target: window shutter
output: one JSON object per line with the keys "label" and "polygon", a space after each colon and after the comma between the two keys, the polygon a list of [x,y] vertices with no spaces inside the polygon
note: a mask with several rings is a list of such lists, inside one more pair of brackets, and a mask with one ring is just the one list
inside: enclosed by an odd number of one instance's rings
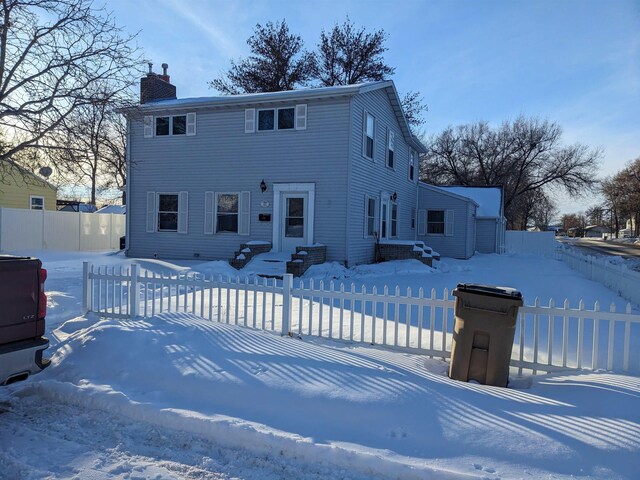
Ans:
{"label": "window shutter", "polygon": [[254,133],[255,131],[255,110],[256,109],[252,108],[250,109],[246,109],[245,112],[245,133]]}
{"label": "window shutter", "polygon": [[195,136],[196,134],[196,113],[188,113],[186,117],[186,135],[189,136]]}
{"label": "window shutter", "polygon": [[184,191],[179,192],[178,212],[178,233],[186,234],[188,229],[188,192]]}
{"label": "window shutter", "polygon": [[249,235],[250,231],[250,191],[244,191],[240,193],[239,218],[239,222],[238,235]]}
{"label": "window shutter", "polygon": [[153,127],[154,117],[150,115],[146,116],[144,116],[144,138],[152,138],[153,136]]}
{"label": "window shutter", "polygon": [[156,202],[156,192],[147,192],[147,211],[146,228],[146,232],[150,233],[156,231],[157,219],[155,202]]}
{"label": "window shutter", "polygon": [[296,106],[295,111],[295,126],[296,130],[305,130],[307,127],[307,104],[301,104]]}
{"label": "window shutter", "polygon": [[454,210],[446,210],[445,215],[445,236],[453,236],[454,232]]}
{"label": "window shutter", "polygon": [[214,233],[214,221],[213,217],[214,201],[214,192],[208,190],[205,194],[205,206],[204,213],[205,217],[204,222],[204,234],[209,234],[209,235]]}
{"label": "window shutter", "polygon": [[427,214],[426,210],[422,209],[421,208],[418,212],[418,235],[426,235],[426,222]]}

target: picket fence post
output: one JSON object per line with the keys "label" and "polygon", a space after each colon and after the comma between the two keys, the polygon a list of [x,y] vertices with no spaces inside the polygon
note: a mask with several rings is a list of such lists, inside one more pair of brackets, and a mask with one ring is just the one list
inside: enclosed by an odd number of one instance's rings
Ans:
{"label": "picket fence post", "polygon": [[83,279],[82,286],[83,284],[82,303],[82,315],[86,314],[90,309],[91,305],[91,290],[92,292],[91,284],[91,280],[89,276],[89,272],[91,271],[91,263],[87,261],[83,261]]}
{"label": "picket fence post", "polygon": [[291,293],[293,286],[293,274],[285,274],[283,277],[283,303],[282,326],[282,336],[290,335],[290,328],[292,313],[292,308]]}
{"label": "picket fence post", "polygon": [[139,302],[140,285],[138,281],[139,272],[140,266],[135,263],[131,265],[130,274],[128,296],[128,300],[129,306],[128,310],[129,318],[133,319],[139,315],[140,307],[139,309],[140,300]]}

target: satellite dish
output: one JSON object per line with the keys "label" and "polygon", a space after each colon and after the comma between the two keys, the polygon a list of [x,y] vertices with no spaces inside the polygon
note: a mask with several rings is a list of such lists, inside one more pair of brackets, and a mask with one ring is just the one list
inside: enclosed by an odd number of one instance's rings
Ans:
{"label": "satellite dish", "polygon": [[52,173],[52,168],[48,166],[44,166],[39,169],[39,173],[45,178],[48,178]]}

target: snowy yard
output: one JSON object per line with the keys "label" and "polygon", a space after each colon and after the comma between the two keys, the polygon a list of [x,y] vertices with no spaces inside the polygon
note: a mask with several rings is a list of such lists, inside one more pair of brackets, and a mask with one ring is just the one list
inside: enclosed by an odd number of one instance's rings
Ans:
{"label": "snowy yard", "polygon": [[[0,471],[8,478],[215,478],[277,479],[364,478],[635,478],[640,450],[640,378],[608,372],[565,373],[512,379],[509,389],[454,382],[446,377],[447,362],[368,346],[305,337],[301,340],[203,320],[181,312],[131,321],[108,320],[93,314],[80,317],[82,259],[101,265],[118,265],[132,262],[121,255],[29,252],[40,256],[49,272],[47,287],[49,296],[48,329],[54,365],[29,381],[0,390]],[[562,301],[626,305],[625,301],[603,286],[587,280],[558,261],[526,256],[479,255],[468,261],[444,259],[436,272],[401,261],[346,270],[335,264],[314,267],[303,280],[346,282],[369,288],[382,285],[442,290],[463,282],[489,283],[516,287],[529,299]],[[167,262],[144,260],[137,262],[150,271],[195,271],[214,274],[232,273],[224,262]]]}

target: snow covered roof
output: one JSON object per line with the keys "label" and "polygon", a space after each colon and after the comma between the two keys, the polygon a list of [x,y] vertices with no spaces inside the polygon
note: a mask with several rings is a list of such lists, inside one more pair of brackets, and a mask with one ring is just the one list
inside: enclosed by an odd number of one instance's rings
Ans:
{"label": "snow covered roof", "polygon": [[451,193],[466,197],[474,201],[478,206],[476,217],[502,217],[502,212],[501,206],[502,204],[502,187],[485,187],[463,186],[440,186],[436,187]]}
{"label": "snow covered roof", "polygon": [[97,210],[96,213],[113,214],[126,214],[126,206],[122,205],[107,205]]}
{"label": "snow covered roof", "polygon": [[135,107],[143,112],[150,111],[181,108],[195,109],[227,106],[246,105],[260,103],[269,103],[287,101],[301,101],[355,95],[382,89],[386,91],[397,118],[405,139],[414,149],[421,153],[425,153],[426,149],[418,139],[412,134],[408,123],[403,111],[401,101],[394,84],[392,80],[356,84],[352,85],[311,88],[304,88],[286,91],[231,95],[174,99],[170,99],[151,101]]}

